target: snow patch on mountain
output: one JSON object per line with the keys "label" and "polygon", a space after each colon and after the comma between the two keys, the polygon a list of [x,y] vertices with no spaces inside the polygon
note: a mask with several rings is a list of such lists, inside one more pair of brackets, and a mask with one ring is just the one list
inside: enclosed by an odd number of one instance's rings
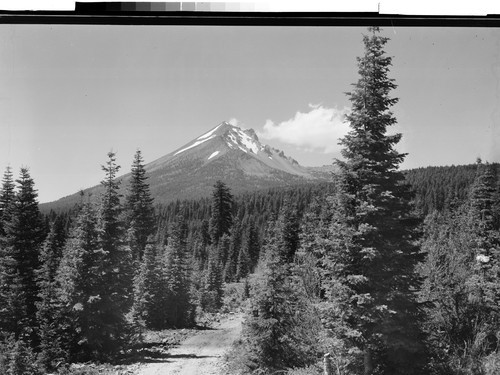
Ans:
{"label": "snow patch on mountain", "polygon": [[212,135],[207,138],[197,141],[189,146],[176,152],[174,155],[174,156],[179,154],[187,150],[197,146],[215,137],[215,135]]}
{"label": "snow patch on mountain", "polygon": [[245,131],[235,127],[232,127],[230,131],[226,135],[226,142],[229,147],[233,149],[238,148],[246,153],[250,152],[256,155],[262,147],[258,141],[254,132],[250,130]]}
{"label": "snow patch on mountain", "polygon": [[249,149],[250,150],[255,154],[257,154],[259,150],[259,147],[255,140],[243,131],[239,129],[238,128],[237,133],[240,137],[241,142],[245,148]]}
{"label": "snow patch on mountain", "polygon": [[214,157],[218,155],[219,153],[219,151],[216,151],[214,152],[209,156],[207,160],[209,160]]}
{"label": "snow patch on mountain", "polygon": [[[229,147],[233,148],[235,148],[231,146],[235,146],[237,147],[242,151],[246,153],[248,153],[248,149],[247,149],[244,147],[242,147],[241,143],[236,137],[233,133],[229,133],[229,135],[228,136],[231,142],[228,142]],[[229,144],[232,143],[232,145]]]}
{"label": "snow patch on mountain", "polygon": [[238,142],[236,138],[233,133],[229,133],[228,137],[230,140],[232,145],[236,145],[237,147],[238,143]]}
{"label": "snow patch on mountain", "polygon": [[222,123],[220,124],[210,131],[197,138],[197,140],[201,140],[209,137],[220,127],[226,123]]}

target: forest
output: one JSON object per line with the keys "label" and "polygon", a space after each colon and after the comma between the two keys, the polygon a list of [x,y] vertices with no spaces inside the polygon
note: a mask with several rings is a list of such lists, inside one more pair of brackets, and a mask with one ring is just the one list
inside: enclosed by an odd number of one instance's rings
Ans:
{"label": "forest", "polygon": [[140,150],[133,157],[130,183],[122,197],[116,155],[111,151],[103,166],[102,195],[96,200],[82,194],[79,204],[68,212],[39,212],[36,187],[27,168],[22,168],[16,181],[10,167],[4,172],[0,193],[0,374],[85,374],[69,367],[76,362],[116,362],[130,355],[141,343],[144,331],[196,327],[205,314],[226,313],[238,309],[244,312],[243,333],[228,356],[228,374],[449,375],[491,375],[500,373],[500,198],[499,165],[479,160],[468,166],[430,167],[404,171],[399,168],[406,156],[395,149],[402,136],[388,131],[397,121],[390,109],[399,100],[390,96],[397,84],[390,77],[391,58],[383,50],[388,41],[375,26],[363,37],[364,55],[357,59],[359,79],[347,94],[352,108],[346,119],[352,130],[340,140],[343,160],[335,160],[339,172],[332,175],[331,182],[232,195],[229,181],[216,181],[209,198],[154,205]]}

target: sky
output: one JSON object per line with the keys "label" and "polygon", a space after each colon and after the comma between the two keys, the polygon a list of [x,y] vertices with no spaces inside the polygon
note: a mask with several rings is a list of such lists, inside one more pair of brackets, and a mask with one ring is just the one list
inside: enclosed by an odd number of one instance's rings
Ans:
{"label": "sky", "polygon": [[[351,105],[345,93],[358,78],[356,57],[363,54],[362,36],[366,28],[348,27],[135,26],[59,25],[0,25],[0,172],[10,165],[16,177],[21,166],[28,167],[38,189],[40,202],[51,201],[97,184],[104,176],[101,167],[111,150],[115,152],[123,173],[128,172],[136,149],[140,149],[147,163],[177,149],[224,121],[255,130],[262,142],[283,150],[304,166],[330,165],[340,155],[338,141],[350,128],[343,120]],[[390,74],[398,86],[392,95],[400,100],[392,109],[399,123],[389,131],[404,133],[398,149],[409,153],[402,168],[474,163],[477,157],[490,162],[500,162],[500,28],[384,28],[381,34],[390,38],[384,50],[394,59]]]}

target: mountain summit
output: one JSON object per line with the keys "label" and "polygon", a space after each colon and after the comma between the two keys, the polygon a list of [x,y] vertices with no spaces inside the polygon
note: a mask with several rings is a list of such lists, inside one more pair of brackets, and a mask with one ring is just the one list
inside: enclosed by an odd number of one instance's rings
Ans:
{"label": "mountain summit", "polygon": [[[281,151],[261,143],[253,129],[242,129],[227,122],[223,122],[215,127],[172,152],[150,163],[145,165],[152,195],[157,203],[164,203],[178,199],[197,198],[210,195],[216,180],[223,180],[234,193],[283,186],[287,186],[318,181],[324,181],[329,179],[329,173],[321,168],[310,168],[301,166],[296,160],[287,156]],[[70,207],[78,201],[76,194],[46,205],[55,208]],[[127,186],[130,175],[121,176],[122,182],[122,187]],[[86,190],[95,196],[99,194],[99,186]]]}
{"label": "mountain summit", "polygon": [[223,122],[212,129],[174,151],[146,165],[152,192],[161,201],[170,200],[169,197],[185,198],[209,195],[216,180],[223,180],[235,192],[295,184],[309,182],[318,179],[319,175],[302,166],[292,158],[287,156],[281,151],[261,143],[253,129],[242,129],[227,122]]}
{"label": "mountain summit", "polygon": [[[168,167],[173,164],[181,164],[186,168],[186,161],[192,162],[191,168],[207,168],[211,169],[215,166],[222,167],[227,173],[232,172],[230,167],[237,168],[247,176],[267,176],[275,170],[306,178],[313,178],[311,174],[294,159],[286,156],[283,152],[261,143],[253,129],[244,130],[227,122],[223,122],[219,125],[171,153],[149,164],[146,169],[151,172]],[[221,178],[226,179],[221,174]]]}

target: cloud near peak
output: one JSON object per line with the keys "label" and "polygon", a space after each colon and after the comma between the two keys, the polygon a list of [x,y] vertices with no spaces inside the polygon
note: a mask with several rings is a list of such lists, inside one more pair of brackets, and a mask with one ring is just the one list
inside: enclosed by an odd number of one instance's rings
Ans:
{"label": "cloud near peak", "polygon": [[337,108],[326,108],[319,104],[309,104],[310,111],[305,113],[298,112],[290,119],[277,124],[268,119],[263,127],[263,131],[258,133],[259,138],[270,140],[277,140],[310,151],[318,151],[326,153],[332,153],[340,150],[338,143],[339,139],[346,135],[349,130],[349,125],[344,120],[345,115],[349,112],[348,108],[339,109]]}
{"label": "cloud near peak", "polygon": [[229,118],[228,123],[234,126],[240,126],[242,125],[240,121],[234,117],[230,119]]}

